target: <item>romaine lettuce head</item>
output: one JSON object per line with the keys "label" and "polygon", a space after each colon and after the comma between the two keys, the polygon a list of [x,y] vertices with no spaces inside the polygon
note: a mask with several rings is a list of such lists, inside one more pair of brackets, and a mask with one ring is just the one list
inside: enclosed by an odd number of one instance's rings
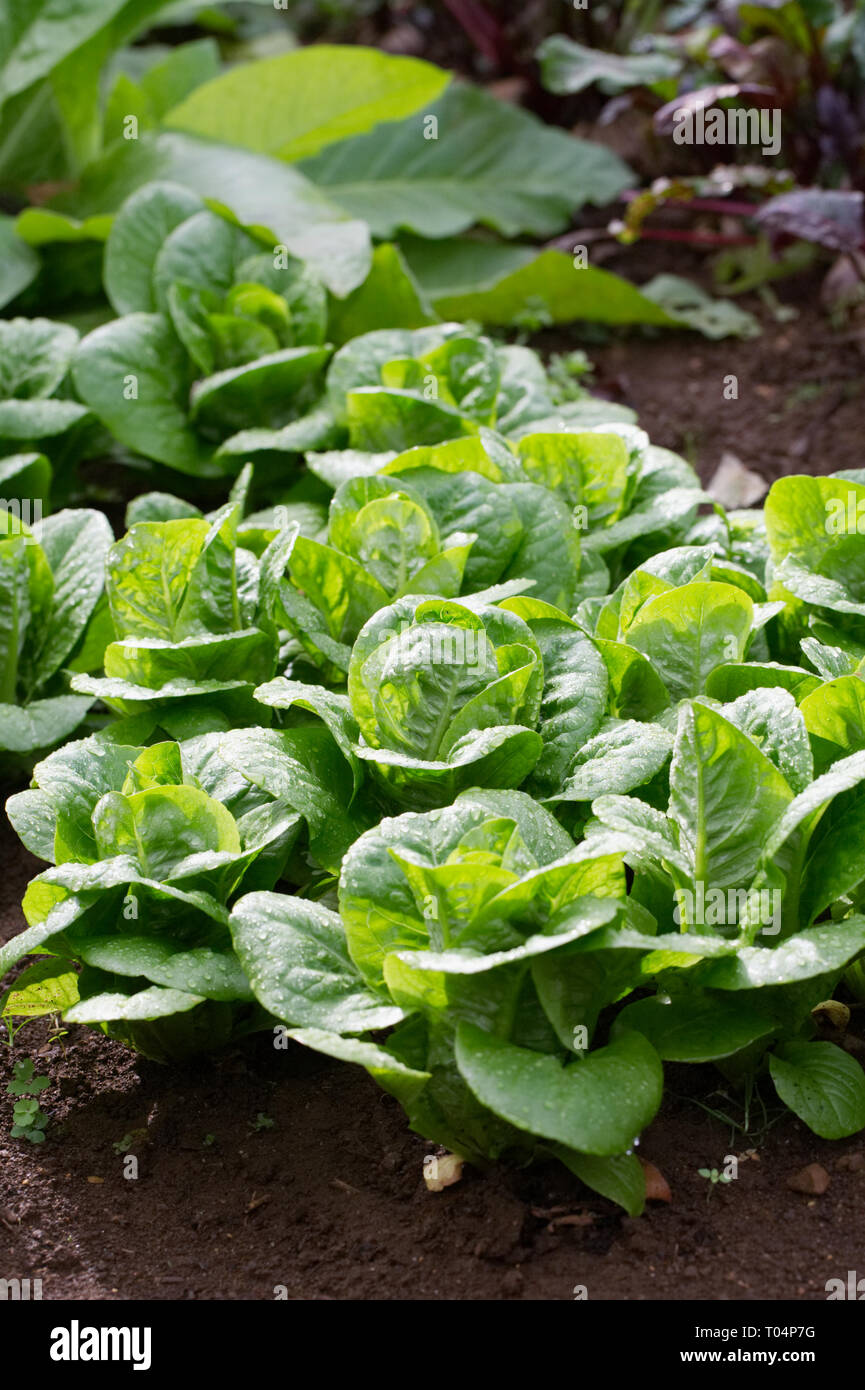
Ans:
{"label": "romaine lettuce head", "polygon": [[94,701],[92,695],[70,694],[66,671],[70,666],[84,671],[101,662],[107,636],[104,618],[104,560],[112,540],[111,528],[102,513],[88,510],[62,511],[29,527],[21,518],[20,506],[13,511],[0,509],[0,770],[8,775],[32,764],[34,758],[69,737],[82,722]]}
{"label": "romaine lettuce head", "polygon": [[113,634],[104,654],[104,677],[74,676],[73,689],[99,699],[119,715],[151,715],[163,729],[178,737],[262,721],[260,711],[251,698],[253,686],[273,673],[277,656],[277,633],[265,609],[259,578],[259,560],[235,542],[241,506],[229,504],[209,520],[199,516],[135,524],[123,539],[113,546],[106,560],[107,591]]}
{"label": "romaine lettuce head", "polygon": [[[404,1105],[414,1130],[480,1163],[509,1151],[525,1160],[553,1152],[595,1187],[634,1211],[641,1209],[644,1187],[632,1143],[660,1100],[661,1067],[652,1045],[635,1033],[595,1050],[588,1048],[600,1008],[638,979],[640,952],[622,953],[601,970],[590,949],[593,939],[627,915],[622,841],[613,835],[577,849],[551,815],[522,792],[471,790],[446,809],[386,819],[355,842],[342,867],[339,915],[300,899],[256,892],[239,900],[230,920],[235,946],[261,1006],[290,1025],[297,1041],[334,1056],[358,1062]],[[633,908],[631,934],[651,945],[652,919]],[[384,1045],[362,1035],[387,1024],[398,1025]],[[577,959],[570,954],[579,943],[588,949]]]}
{"label": "romaine lettuce head", "polygon": [[[168,741],[144,747],[116,743],[105,733],[66,746],[36,767],[33,788],[10,798],[7,811],[26,848],[54,865],[32,880],[23,903],[28,926],[0,952],[0,975],[33,950],[58,957],[57,980],[68,977],[70,959],[82,966],[76,997],[56,1006],[70,1022],[97,1023],[159,1061],[195,1047],[205,1051],[265,1021],[235,956],[228,931],[229,907],[240,892],[273,887],[281,878],[312,889],[338,871],[343,853],[370,821],[347,808],[352,800],[352,773],[328,730],[318,724],[284,731],[250,730],[206,734],[180,744]],[[41,985],[45,1013],[53,1011],[50,982]]]}
{"label": "romaine lettuce head", "polygon": [[[311,270],[261,230],[243,228],[230,216],[211,211],[198,196],[176,184],[155,182],[135,191],[116,217],[106,244],[105,290],[121,316],[91,332],[77,348],[72,372],[78,395],[119,441],[139,454],[187,473],[214,476],[237,469],[237,462],[215,457],[219,444],[249,424],[277,432],[306,414],[318,402],[331,349],[326,345],[327,299],[325,287]],[[310,445],[328,438],[327,422],[320,440],[310,437]]]}

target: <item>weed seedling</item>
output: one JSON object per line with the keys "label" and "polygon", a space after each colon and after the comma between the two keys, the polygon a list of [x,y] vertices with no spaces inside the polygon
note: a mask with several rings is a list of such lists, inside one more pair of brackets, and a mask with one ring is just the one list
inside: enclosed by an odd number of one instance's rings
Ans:
{"label": "weed seedling", "polygon": [[42,1144],[46,1138],[44,1133],[49,1117],[42,1112],[36,1097],[51,1084],[48,1076],[35,1076],[35,1065],[31,1059],[23,1059],[14,1065],[13,1078],[7,1085],[7,1094],[19,1097],[13,1108],[13,1125],[10,1133],[13,1138],[22,1137],[35,1144]]}
{"label": "weed seedling", "polygon": [[729,1184],[732,1180],[731,1175],[721,1171],[716,1168],[700,1168],[697,1173],[709,1183],[707,1190],[707,1201],[710,1199],[715,1189],[719,1184],[724,1185]]}

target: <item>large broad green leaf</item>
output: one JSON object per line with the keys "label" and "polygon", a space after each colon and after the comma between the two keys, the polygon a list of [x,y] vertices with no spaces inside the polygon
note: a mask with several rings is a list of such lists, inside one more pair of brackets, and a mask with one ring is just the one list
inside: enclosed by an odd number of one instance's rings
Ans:
{"label": "large broad green leaf", "polygon": [[840,923],[830,923],[812,927],[789,937],[774,948],[750,947],[742,948],[726,958],[706,962],[698,968],[697,977],[700,984],[714,989],[731,990],[759,989],[768,986],[790,984],[838,971],[865,948],[865,918],[856,915]]}
{"label": "large broad green leaf", "polygon": [[311,855],[332,872],[338,872],[343,855],[369,823],[360,811],[349,809],[353,790],[353,774],[329,731],[319,725],[289,730],[239,729],[227,734],[220,744],[220,756],[253,784],[303,815],[309,827]]}
{"label": "large broad green leaf", "polygon": [[0,703],[0,749],[17,753],[29,753],[47,749],[69,737],[81,723],[93,703],[92,696],[63,695],[34,701],[24,707]]}
{"label": "large broad green leaf", "polygon": [[122,9],[127,0],[7,0],[0,18],[0,90],[4,99],[22,91],[47,74],[66,56],[89,39]]}
{"label": "large broad green leaf", "polygon": [[0,491],[2,495],[0,509],[9,510],[12,502],[22,503],[22,515],[26,516],[26,504],[38,501],[42,503],[43,513],[47,513],[52,477],[51,465],[45,454],[23,453],[0,458]]}
{"label": "large broad green leaf", "polygon": [[549,799],[555,801],[591,801],[605,794],[623,794],[651,780],[665,764],[673,748],[673,736],[659,725],[641,723],[633,720],[623,721],[609,720],[596,735],[585,743],[571,763],[563,786]]}
{"label": "large broad green leaf", "polygon": [[824,819],[817,834],[811,841],[802,879],[800,902],[800,917],[803,922],[811,922],[840,898],[854,893],[865,878],[865,799],[858,795],[851,801],[845,799],[843,810]]}
{"label": "large broad green leaf", "polygon": [[445,318],[477,320],[489,324],[535,326],[581,320],[614,323],[641,323],[694,328],[709,337],[752,336],[757,326],[751,315],[724,301],[717,301],[675,276],[658,276],[641,289],[615,274],[589,264],[587,253],[571,254],[556,250],[538,251],[528,247],[487,243],[457,236],[433,243],[406,236],[402,245],[413,272],[437,311]]}
{"label": "large broad green leaf", "polygon": [[133,193],[116,217],[106,244],[104,277],[106,292],[117,315],[135,312],[153,312],[157,307],[153,281],[153,274],[157,256],[170,232],[203,209],[203,201],[197,194],[177,184],[154,182]]}
{"label": "large broad green leaf", "polygon": [[688,856],[680,847],[671,821],[661,812],[635,797],[610,794],[597,798],[592,805],[593,813],[603,825],[630,837],[632,853],[640,855],[643,859],[670,867],[683,876],[687,876],[690,871]]}
{"label": "large broad green leaf", "polygon": [[330,356],[330,348],[305,346],[284,349],[264,355],[246,365],[226,369],[195,383],[190,396],[190,418],[201,432],[214,439],[237,432],[249,419],[259,420],[265,428],[278,428],[300,413],[304,401],[310,397],[314,383]]}
{"label": "large broad green leaf", "polygon": [[[177,106],[199,87],[219,75],[221,63],[220,49],[215,39],[207,38],[182,44],[170,49],[164,58],[156,62],[134,83],[122,71],[115,82],[106,105],[104,125],[107,144],[121,135],[127,114],[138,114],[140,128],[158,124],[168,111]],[[148,0],[151,5],[158,6],[162,0]]]}
{"label": "large broad green leaf", "polygon": [[334,1033],[359,1033],[392,1026],[403,1018],[403,1011],[373,995],[348,956],[345,934],[338,915],[316,903],[275,893],[253,893],[242,898],[232,911],[231,928],[235,948],[258,999],[272,1015],[295,1026],[321,1028]]}
{"label": "large broad green leaf", "polygon": [[32,1018],[53,1014],[61,1014],[78,1000],[78,975],[70,961],[55,958],[31,965],[18,976],[14,983],[0,998],[0,1018]]}
{"label": "large broad green leaf", "polygon": [[[445,318],[478,320],[483,323],[504,326],[524,324],[542,326],[579,320],[618,324],[649,324],[672,327],[678,322],[664,309],[623,278],[597,267],[577,265],[571,255],[555,250],[548,250],[536,255],[522,266],[489,283],[491,276],[486,276],[476,285],[454,286],[445,294],[433,297],[434,308]],[[436,275],[446,275],[445,268],[436,269]]]}
{"label": "large broad green leaf", "polygon": [[4,308],[32,283],[39,271],[40,265],[39,257],[17,234],[14,220],[5,216],[0,216],[0,308]]}
{"label": "large broad green leaf", "polygon": [[865,778],[865,751],[852,754],[836,762],[829,771],[818,777],[790,803],[765,842],[762,855],[763,863],[768,865],[798,828],[804,824],[811,831],[826,807],[834,797],[859,785]]}
{"label": "large broad green leaf", "polygon": [[[543,660],[544,684],[541,704],[539,729],[545,748],[533,774],[533,786],[547,796],[559,791],[579,749],[597,731],[602,719],[607,695],[608,683],[605,666],[594,645],[562,612],[534,598],[534,590],[530,596],[505,600],[500,607],[516,614],[529,624],[539,646]],[[520,572],[514,561],[510,568],[515,574]]]}
{"label": "large broad green leaf", "polygon": [[229,949],[216,949],[209,947],[179,948],[178,943],[160,934],[128,936],[124,935],[86,937],[76,933],[74,942],[75,954],[89,965],[113,974],[146,978],[161,986],[218,1001],[253,1000],[252,991],[236,957]]}
{"label": "large broad green leaf", "polygon": [[556,1157],[587,1186],[623,1207],[630,1216],[636,1217],[642,1214],[645,1205],[646,1187],[644,1172],[639,1160],[634,1153],[601,1157],[577,1152],[562,1145],[554,1145],[552,1151]]}
{"label": "large broad green leaf", "polygon": [[803,601],[859,615],[865,613],[865,485],[856,481],[834,477],[810,477],[794,476],[777,480],[765,502],[766,527],[777,580]]}
{"label": "large broad green leaf", "polygon": [[66,858],[86,862],[96,858],[96,844],[91,817],[95,807],[103,795],[122,786],[130,763],[139,755],[138,747],[85,739],[67,745],[38,764],[33,774],[39,790],[29,790],[16,794],[7,804],[7,815],[28,849],[44,858],[54,860],[55,834],[59,823]]}
{"label": "large broad green leaf", "polygon": [[404,806],[422,808],[443,806],[453,801],[459,793],[473,787],[515,788],[522,784],[535,766],[543,747],[540,734],[522,726],[502,725],[469,732],[449,751],[447,758],[427,759],[391,749],[356,748],[357,755],[373,765],[378,783],[390,798]]}
{"label": "large broad green leaf", "polygon": [[117,212],[135,190],[154,181],[180,184],[223,210],[230,210],[243,225],[266,229],[275,246],[284,245],[290,254],[309,263],[335,295],[345,295],[364,281],[369,273],[372,253],[367,225],[352,218],[299,172],[282,161],[248,151],[183,134],[168,132],[144,133],[136,142],[119,141],[88,168],[77,191],[58,200],[58,205],[80,216]]}
{"label": "large broad green leaf", "polygon": [[508,487],[508,500],[513,504],[523,525],[523,535],[515,554],[500,577],[504,581],[511,579],[530,579],[535,582],[530,595],[568,613],[572,605],[578,579],[580,560],[580,539],[566,502],[540,485],[533,483],[516,483]]}
{"label": "large broad green leaf", "polygon": [[[795,794],[801,793],[813,781],[814,766],[806,721],[789,692],[783,689],[769,688],[749,691],[723,706],[722,712],[725,718],[748,735],[782,774]],[[865,694],[865,681],[861,686]]]}
{"label": "large broad green leaf", "polygon": [[477,433],[478,427],[474,422],[461,416],[455,408],[433,399],[425,399],[412,391],[366,387],[350,392],[347,399],[350,439],[353,448],[374,453],[382,453],[390,450],[401,451],[413,445],[433,445],[459,436]]}
{"label": "large broad green leaf", "polygon": [[34,319],[16,318],[0,321],[0,398],[16,398],[27,401],[51,396],[66,376],[78,341],[78,332],[68,325],[41,318]]}
{"label": "large broad green leaf", "polygon": [[117,992],[106,992],[90,996],[74,1005],[65,1013],[65,1020],[72,1023],[91,1024],[122,1020],[137,1022],[164,1018],[191,1010],[204,1001],[202,997],[174,989],[153,986],[130,995]]}
{"label": "large broad green leaf", "polygon": [[82,634],[103,591],[105,559],[113,540],[110,524],[101,512],[77,509],[62,511],[47,519],[41,527],[41,542],[54,577],[52,603],[44,624],[38,633],[34,664],[35,681],[41,685],[58,670]]}
{"label": "large broad green leaf", "polygon": [[[0,977],[20,959],[42,947],[54,937],[80,922],[94,905],[102,901],[121,914],[123,894],[133,885],[140,885],[165,902],[202,912],[214,921],[227,926],[228,914],[208,893],[194,891],[185,891],[167,883],[159,883],[142,876],[135,859],[127,855],[116,855],[109,859],[93,865],[70,863],[45,871],[29,884],[22,906],[29,925],[0,949]],[[112,889],[111,897],[102,898]]]}
{"label": "large broad green leaf", "polygon": [[106,583],[117,638],[155,638],[177,643],[186,638],[233,632],[240,627],[234,566],[235,553],[231,531],[224,514],[218,514],[211,525],[203,517],[137,524],[111,549],[106,566]]}
{"label": "large broad green leaf", "polygon": [[473,1093],[484,1104],[518,1128],[590,1154],[609,1155],[626,1152],[657,1111],[662,1096],[663,1070],[656,1052],[640,1033],[631,1033],[563,1068],[560,1059],[518,1047],[469,1024],[459,1025],[456,1051],[457,1065]]}
{"label": "large broad green leaf", "polygon": [[825,1042],[795,1043],[786,1044],[769,1057],[771,1076],[780,1097],[816,1134],[825,1139],[840,1139],[865,1129],[865,1074],[857,1060],[832,1043]]}
{"label": "large broad green leaf", "polygon": [[749,737],[712,708],[696,703],[682,707],[670,772],[670,817],[678,827],[680,846],[690,855],[694,883],[705,885],[705,891],[749,886],[757,870],[762,850],[771,830],[794,798],[786,779]]}
{"label": "large broad green leaf", "polygon": [[[472,948],[458,948],[441,951],[401,951],[398,959],[417,970],[439,972],[445,975],[466,976],[482,975],[501,967],[526,961],[548,954],[610,923],[619,914],[617,900],[588,897],[574,899],[556,920],[556,929],[530,936],[520,945],[507,950],[493,951],[483,954]],[[497,895],[485,903],[486,912],[495,916],[501,895]]]}
{"label": "large broad green leaf", "polygon": [[339,1060],[354,1062],[365,1067],[373,1078],[389,1092],[406,1104],[423,1089],[430,1078],[430,1074],[408,1066],[386,1049],[368,1041],[350,1037],[342,1037],[329,1031],[312,1027],[291,1029],[288,1035],[296,1042]]}
{"label": "large broad green leaf", "polygon": [[728,664],[717,668],[711,673],[706,683],[706,694],[722,702],[735,700],[751,690],[770,688],[789,690],[798,703],[820,686],[820,678],[800,667],[769,662],[761,663],[746,662]]}
{"label": "large broad green leaf", "polygon": [[422,60],[387,55],[376,49],[321,44],[238,67],[205,84],[166,116],[168,126],[292,161],[315,154],[330,143],[368,131],[382,122],[394,122],[420,109],[428,110],[450,81],[450,74]]}
{"label": "large broad green leaf", "polygon": [[674,700],[701,694],[711,671],[721,663],[742,658],[753,621],[753,603],[742,591],[726,584],[699,581],[662,593],[643,606],[627,633],[628,643],[643,653],[650,661]]}
{"label": "large broad green leaf", "polygon": [[338,346],[370,331],[398,328],[415,329],[435,321],[437,317],[411,272],[399,248],[389,244],[383,244],[375,249],[371,270],[366,280],[343,301],[333,303],[329,320],[329,336]]}
{"label": "large broad green leaf", "polygon": [[[496,583],[517,551],[523,538],[523,523],[507,489],[496,485],[471,467],[471,451],[476,450],[484,457],[481,441],[475,437],[436,448],[411,450],[387,465],[383,471],[422,496],[434,516],[441,536],[447,537],[456,532],[476,536],[466,560],[464,588],[469,592]],[[466,471],[449,470],[447,466],[464,447],[466,451]]]}
{"label": "large broad green leaf", "polygon": [[604,93],[614,94],[641,86],[649,86],[677,77],[683,60],[671,54],[659,52],[622,55],[584,46],[562,34],[550,36],[538,49],[537,57],[541,64],[544,85],[551,91],[560,94],[576,93],[597,82]]}
{"label": "large broad green leaf", "polygon": [[187,416],[190,379],[188,358],[166,319],[156,314],[134,313],[98,328],[80,344],[73,371],[78,393],[121,443],[146,456],[193,475],[214,475],[222,471],[212,462],[212,450],[192,430]]}
{"label": "large broad green leaf", "polygon": [[729,1056],[772,1032],[772,1018],[747,998],[693,991],[673,998],[658,995],[629,1005],[617,1017],[615,1028],[640,1031],[652,1044],[663,1061],[702,1063]]}
{"label": "large broad green leaf", "polygon": [[808,732],[831,745],[833,758],[865,749],[865,681],[857,675],[845,675],[820,685],[802,700],[801,710]]}
{"label": "large broad green leaf", "polygon": [[520,792],[476,789],[462,794],[451,807],[422,814],[410,813],[384,820],[357,840],[345,857],[340,884],[340,906],[353,960],[374,987],[381,987],[384,956],[399,949],[427,948],[429,941],[429,924],[418,907],[413,889],[395,854],[435,866],[444,865],[461,841],[488,820],[512,820],[537,863],[547,864],[571,851],[574,843],[554,818],[530,797]]}
{"label": "large broad green leaf", "polygon": [[609,713],[615,717],[622,719],[651,720],[670,704],[669,693],[649,660],[634,648],[623,643],[596,638],[595,643],[607,669],[609,680]]}
{"label": "large broad green leaf", "polygon": [[241,854],[241,845],[235,821],[228,809],[197,787],[182,786],[157,786],[126,796],[116,792],[108,792],[93,811],[93,821],[100,858],[107,859],[113,854],[127,854],[134,857],[144,875],[156,880],[167,878],[181,861],[190,856],[211,853]]}
{"label": "large broad green leaf", "polygon": [[574,209],[586,202],[607,203],[629,182],[628,168],[606,150],[542,125],[536,118],[475,88],[454,85],[445,95],[408,119],[334,145],[303,164],[303,171],[353,214],[369,223],[375,235],[387,239],[403,228],[434,239],[454,235],[479,222],[492,226],[508,237],[528,233],[551,236],[565,226]]}
{"label": "large broad green leaf", "polygon": [[[100,152],[102,140],[101,75],[111,54],[148,27],[151,21],[168,0],[127,0],[98,31],[55,64],[45,84],[50,90],[60,119],[62,143],[73,172],[77,172]],[[121,120],[128,113],[139,114],[138,99],[124,103],[125,108],[113,129],[108,124],[109,138],[117,138],[123,131]],[[144,108],[140,110],[143,125],[156,114],[158,102],[151,108],[149,99],[142,91],[141,98]],[[127,79],[122,79],[125,92],[132,91],[137,99],[139,89]],[[165,62],[168,69],[175,67],[181,59],[173,55]],[[108,120],[117,119],[117,114],[109,101]]]}
{"label": "large broad green leaf", "polygon": [[256,689],[255,698],[262,704],[276,708],[288,710],[294,707],[300,707],[318,715],[329,729],[343,756],[352,768],[355,775],[354,791],[359,790],[361,770],[352,750],[358,735],[358,730],[346,695],[325,688],[280,677]]}

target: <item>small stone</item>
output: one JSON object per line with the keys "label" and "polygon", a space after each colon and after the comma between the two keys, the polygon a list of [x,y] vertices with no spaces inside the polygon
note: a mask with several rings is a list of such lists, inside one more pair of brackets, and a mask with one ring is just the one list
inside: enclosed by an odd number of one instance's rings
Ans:
{"label": "small stone", "polygon": [[836,1164],[836,1168],[843,1171],[859,1172],[865,1170],[865,1153],[861,1152],[857,1152],[844,1155],[837,1160]]}
{"label": "small stone", "polygon": [[639,1158],[644,1173],[646,1189],[646,1200],[651,1201],[661,1201],[669,1204],[673,1200],[669,1184],[657,1167],[646,1159]]}
{"label": "small stone", "polygon": [[464,1160],[458,1155],[448,1153],[441,1155],[429,1155],[424,1161],[424,1181],[429,1191],[438,1193],[461,1180],[464,1164]]}
{"label": "small stone", "polygon": [[830,1175],[820,1164],[812,1163],[803,1168],[787,1179],[787,1187],[791,1190],[809,1195],[821,1195],[826,1192],[831,1182]]}
{"label": "small stone", "polygon": [[719,465],[706,489],[709,495],[728,509],[745,508],[752,507],[764,496],[768,489],[766,482],[760,475],[745,466],[735,454],[725,451],[722,455]]}

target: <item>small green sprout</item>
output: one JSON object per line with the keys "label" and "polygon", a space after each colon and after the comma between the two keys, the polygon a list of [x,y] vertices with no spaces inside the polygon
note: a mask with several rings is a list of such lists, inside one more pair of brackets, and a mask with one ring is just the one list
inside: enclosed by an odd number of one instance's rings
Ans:
{"label": "small green sprout", "polygon": [[707,1192],[707,1201],[710,1197],[718,1184],[724,1185],[729,1184],[732,1180],[732,1175],[714,1168],[705,1167],[698,1169],[698,1174],[708,1182],[709,1186]]}
{"label": "small green sprout", "polygon": [[35,1065],[31,1059],[23,1059],[14,1065],[13,1078],[7,1085],[7,1094],[19,1097],[13,1108],[13,1123],[10,1133],[13,1138],[25,1138],[31,1143],[40,1144],[45,1141],[45,1130],[49,1117],[42,1112],[36,1097],[51,1084],[48,1076],[35,1076]]}

